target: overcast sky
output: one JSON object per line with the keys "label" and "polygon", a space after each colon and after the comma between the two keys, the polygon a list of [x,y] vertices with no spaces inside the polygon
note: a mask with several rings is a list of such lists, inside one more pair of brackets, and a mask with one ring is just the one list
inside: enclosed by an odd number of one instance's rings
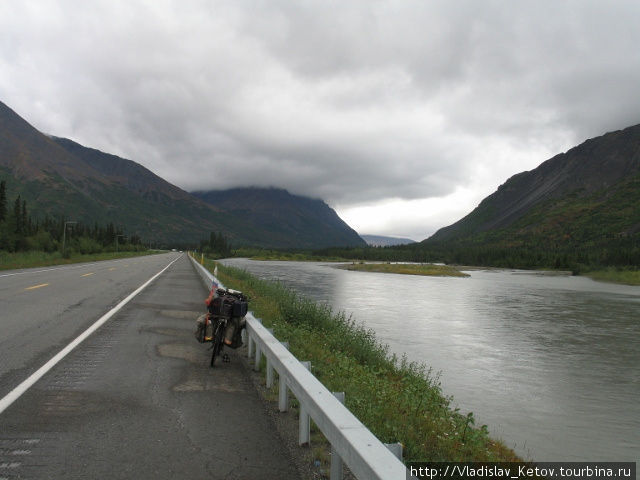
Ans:
{"label": "overcast sky", "polygon": [[423,239],[463,216],[513,174],[529,169],[591,137],[640,123],[640,4],[637,0],[489,1],[474,0],[320,1],[159,0],[24,1],[0,1],[0,99],[40,130],[134,160],[185,190],[218,189],[249,185],[282,187],[294,193],[323,199],[359,232]]}

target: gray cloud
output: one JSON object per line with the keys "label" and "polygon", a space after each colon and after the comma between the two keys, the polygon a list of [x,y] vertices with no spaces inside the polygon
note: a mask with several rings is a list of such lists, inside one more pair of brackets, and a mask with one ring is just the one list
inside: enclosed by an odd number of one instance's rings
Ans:
{"label": "gray cloud", "polygon": [[[514,173],[527,169],[589,137],[640,122],[640,61],[639,4],[634,1],[430,1],[364,1],[346,2],[234,1],[80,2],[82,1],[0,2],[0,98],[41,130],[136,160],[186,190],[253,185],[282,187],[298,193],[322,198],[344,209],[388,199],[443,198],[462,188],[476,192],[468,198],[478,201]],[[424,227],[407,225],[403,233],[423,236]],[[458,216],[475,205],[461,204]]]}

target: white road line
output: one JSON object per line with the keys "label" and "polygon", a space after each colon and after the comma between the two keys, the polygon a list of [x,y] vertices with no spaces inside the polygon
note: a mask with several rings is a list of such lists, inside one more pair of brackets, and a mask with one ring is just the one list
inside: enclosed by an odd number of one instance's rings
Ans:
{"label": "white road line", "polygon": [[22,275],[33,273],[40,273],[59,270],[68,269],[74,269],[83,268],[88,266],[88,264],[84,264],[77,266],[66,266],[47,269],[39,270],[31,270],[23,272],[19,272],[6,274],[0,274],[0,278],[3,277]]}
{"label": "white road line", "polygon": [[18,272],[5,274],[0,274],[0,278],[21,275],[36,273],[40,273],[59,270],[73,269],[86,268],[97,263],[102,263],[107,264],[110,262],[119,262],[130,261],[130,258],[125,258],[123,259],[107,260],[92,262],[85,263],[78,265],[65,265],[46,269],[36,270],[30,270],[22,272]]}
{"label": "white road line", "polygon": [[139,287],[112,309],[104,315],[57,354],[30,376],[0,400],[0,415],[14,402],[42,377],[89,336],[113,316],[124,306],[158,277],[163,273],[183,255],[180,255],[169,263],[169,264]]}

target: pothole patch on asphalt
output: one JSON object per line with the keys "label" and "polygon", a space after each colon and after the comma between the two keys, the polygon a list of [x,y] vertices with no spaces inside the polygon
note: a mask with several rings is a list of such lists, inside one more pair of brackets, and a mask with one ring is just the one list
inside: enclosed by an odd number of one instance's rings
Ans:
{"label": "pothole patch on asphalt", "polygon": [[188,336],[195,339],[193,336],[193,332],[182,329],[165,328],[157,327],[151,328],[144,328],[140,329],[140,332],[146,332],[159,334],[164,336],[181,337],[186,337]]}
{"label": "pothole patch on asphalt", "polygon": [[222,374],[220,370],[213,372],[209,369],[203,372],[197,371],[190,372],[187,379],[183,382],[173,387],[172,390],[178,392],[218,391],[230,393],[235,393],[248,391],[243,381],[238,380],[236,375],[231,376]]}
{"label": "pothole patch on asphalt", "polygon": [[182,319],[193,320],[195,325],[195,320],[205,311],[200,312],[184,310],[176,310],[164,309],[159,311],[159,315],[166,317]]}
{"label": "pothole patch on asphalt", "polygon": [[161,356],[166,357],[183,359],[191,363],[201,365],[206,358],[203,354],[202,347],[201,345],[197,344],[194,337],[194,345],[190,345],[179,343],[174,343],[162,344],[157,346],[158,354]]}
{"label": "pothole patch on asphalt", "polygon": [[195,344],[194,338],[194,344],[170,343],[158,345],[158,355],[165,357],[182,359],[194,365],[187,368],[185,379],[171,388],[174,392],[220,391],[231,393],[247,391],[247,383],[234,367],[229,364],[220,364],[213,368],[209,367],[210,351],[204,345]]}

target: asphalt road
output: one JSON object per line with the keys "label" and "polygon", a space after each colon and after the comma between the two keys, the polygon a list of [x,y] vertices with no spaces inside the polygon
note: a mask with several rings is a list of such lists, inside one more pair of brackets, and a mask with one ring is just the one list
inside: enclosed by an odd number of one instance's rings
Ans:
{"label": "asphalt road", "polygon": [[[297,473],[236,352],[231,353],[232,362],[210,369],[208,348],[196,342],[193,333],[196,316],[204,311],[205,292],[186,254],[0,414],[0,479],[10,478],[211,479],[298,479]],[[177,253],[66,267],[0,273],[0,399],[112,307],[176,258]]]}
{"label": "asphalt road", "polygon": [[48,360],[107,311],[152,276],[181,254],[174,253],[57,267],[48,267],[0,272],[0,398]]}

